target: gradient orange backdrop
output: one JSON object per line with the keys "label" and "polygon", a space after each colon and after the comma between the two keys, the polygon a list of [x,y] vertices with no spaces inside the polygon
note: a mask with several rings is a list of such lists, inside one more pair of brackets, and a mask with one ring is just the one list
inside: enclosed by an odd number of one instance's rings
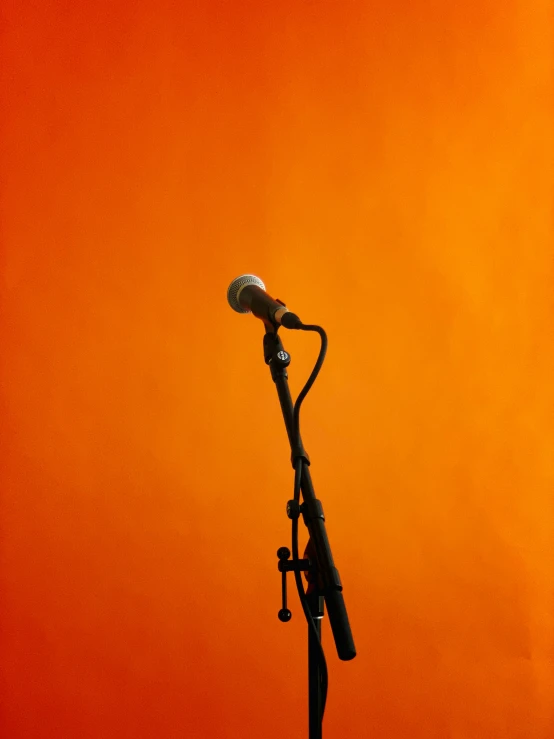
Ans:
{"label": "gradient orange backdrop", "polygon": [[[303,427],[318,495],[323,501],[360,656],[340,664],[324,624],[331,683],[324,735],[330,739],[551,739],[554,735],[554,328],[552,215],[552,8],[547,0],[484,0],[479,3],[307,1],[253,2],[7,2],[2,8],[2,261],[1,722],[5,739],[296,738],[306,737],[305,627],[295,597],[291,624],[278,623],[280,588],[275,551],[290,540],[285,508],[293,480],[277,398],[262,357],[260,322],[233,314],[224,300],[227,284],[238,274],[252,271],[304,318],[327,327],[331,346],[323,373],[305,405]],[[317,337],[287,334],[293,390],[299,390],[317,354]]]}

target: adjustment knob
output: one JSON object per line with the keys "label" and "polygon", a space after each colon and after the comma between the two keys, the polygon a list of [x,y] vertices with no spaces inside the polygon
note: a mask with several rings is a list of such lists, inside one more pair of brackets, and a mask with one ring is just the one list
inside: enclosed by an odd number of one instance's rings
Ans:
{"label": "adjustment knob", "polygon": [[279,560],[285,560],[289,559],[291,554],[290,550],[286,547],[280,547],[277,552],[277,556]]}
{"label": "adjustment knob", "polygon": [[286,509],[288,518],[292,520],[297,520],[300,516],[301,508],[300,504],[295,500],[289,500],[287,503],[287,507]]}
{"label": "adjustment knob", "polygon": [[292,616],[292,615],[291,611],[287,608],[282,608],[278,613],[278,617],[281,622],[287,622],[291,620]]}

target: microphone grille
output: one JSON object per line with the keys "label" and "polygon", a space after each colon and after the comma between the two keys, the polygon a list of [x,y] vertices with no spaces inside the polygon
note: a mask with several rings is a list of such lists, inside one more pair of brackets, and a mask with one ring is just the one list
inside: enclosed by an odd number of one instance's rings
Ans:
{"label": "microphone grille", "polygon": [[227,297],[230,307],[238,313],[248,313],[251,311],[245,309],[240,305],[239,298],[240,291],[247,285],[254,285],[259,287],[265,291],[265,286],[261,279],[253,275],[248,274],[240,276],[233,280],[229,286],[227,293]]}

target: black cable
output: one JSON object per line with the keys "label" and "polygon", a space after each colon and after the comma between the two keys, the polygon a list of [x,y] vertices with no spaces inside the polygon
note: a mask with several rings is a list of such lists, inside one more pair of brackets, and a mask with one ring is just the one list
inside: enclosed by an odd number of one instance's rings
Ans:
{"label": "black cable", "polygon": [[[328,688],[328,672],[324,650],[308,603],[300,571],[294,570],[294,575],[301,604],[309,627],[319,646],[319,654],[321,690],[321,711],[320,720],[322,722],[325,710]],[[295,403],[293,414],[293,430],[295,442],[300,442],[300,409],[303,401],[313,385],[322,367],[327,352],[327,336],[323,328],[315,325],[302,325],[299,329],[318,333],[321,338],[321,346],[318,358],[311,374]],[[304,462],[302,458],[297,458],[295,464],[294,499],[298,505],[300,501],[302,470]],[[298,532],[298,518],[292,518],[292,555],[293,561],[299,561]]]}
{"label": "black cable", "polygon": [[328,341],[326,333],[322,327],[315,325],[306,325],[302,324],[299,330],[317,332],[321,338],[321,348],[314,368],[304,387],[300,393],[294,405],[293,420],[293,427],[295,436],[298,440],[300,438],[299,421],[299,417],[301,405],[314,383],[322,367],[327,351]]}
{"label": "black cable", "polygon": [[[300,571],[294,570],[294,575],[299,596],[304,613],[310,629],[317,642],[318,646],[320,667],[321,693],[321,708],[320,723],[323,719],[325,710],[328,688],[328,673],[325,655],[320,637],[317,631],[314,619],[310,610]],[[299,561],[298,532],[298,518],[292,518],[292,555],[293,561]],[[301,476],[303,463],[300,458],[297,465],[295,478]],[[295,479],[295,499],[298,503],[300,494],[300,485],[297,486]]]}

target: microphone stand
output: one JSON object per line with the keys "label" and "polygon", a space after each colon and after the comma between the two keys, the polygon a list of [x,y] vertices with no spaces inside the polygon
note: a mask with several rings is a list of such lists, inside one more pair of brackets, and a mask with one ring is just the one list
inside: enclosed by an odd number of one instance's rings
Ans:
{"label": "microphone stand", "polygon": [[308,572],[309,584],[306,597],[313,624],[308,623],[308,686],[309,708],[309,739],[322,739],[322,719],[323,717],[321,623],[326,603],[330,623],[339,659],[350,660],[357,656],[342,592],[342,586],[338,571],[335,567],[326,530],[322,504],[316,497],[309,468],[310,460],[304,448],[300,434],[295,438],[293,415],[294,409],[289,387],[287,368],[292,358],[284,348],[276,325],[266,323],[266,332],[263,342],[265,364],[269,366],[276,387],[290,445],[292,466],[296,469],[299,460],[303,460],[300,483],[303,502],[300,506],[294,501],[288,501],[287,514],[292,521],[301,515],[309,532],[309,542],[303,559],[289,561],[290,551],[285,547],[281,547],[277,554],[279,561],[278,568],[282,575],[282,607],[279,613],[279,619],[284,622],[289,621],[292,615],[287,606],[286,572]]}

